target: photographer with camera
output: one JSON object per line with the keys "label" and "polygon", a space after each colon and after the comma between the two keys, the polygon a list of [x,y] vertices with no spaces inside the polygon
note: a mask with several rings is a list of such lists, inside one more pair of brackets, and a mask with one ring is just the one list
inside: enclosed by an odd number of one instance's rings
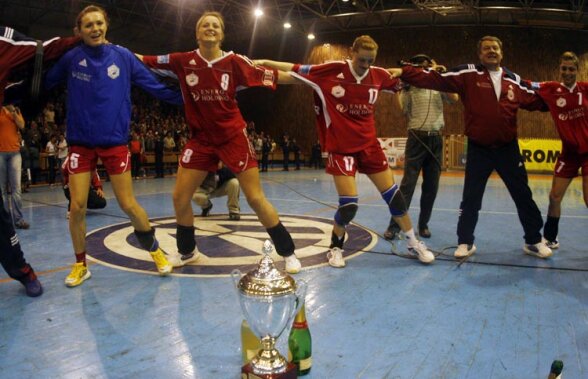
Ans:
{"label": "photographer with camera", "polygon": [[[403,114],[407,117],[408,129],[408,138],[406,143],[404,172],[400,187],[400,190],[404,196],[408,208],[409,207],[421,170],[423,178],[421,189],[420,210],[418,221],[418,234],[424,238],[431,238],[431,233],[428,227],[428,223],[431,217],[433,205],[437,195],[442,165],[442,154],[443,142],[441,130],[444,126],[443,105],[455,103],[458,99],[458,95],[454,93],[450,94],[422,88],[412,87],[407,85],[400,94],[400,103]],[[402,65],[412,65],[417,67],[428,68],[433,67],[434,60],[425,54],[414,55],[408,62],[402,61],[398,63]],[[389,225],[384,235],[385,239],[393,240],[400,231],[398,224],[391,217]],[[444,66],[435,66],[438,71],[444,70]]]}

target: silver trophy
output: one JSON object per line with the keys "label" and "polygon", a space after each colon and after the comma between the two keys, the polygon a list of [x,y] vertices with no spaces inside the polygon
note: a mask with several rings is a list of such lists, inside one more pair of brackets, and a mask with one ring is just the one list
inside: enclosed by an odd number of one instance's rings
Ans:
{"label": "silver trophy", "polygon": [[276,341],[297,314],[304,302],[307,285],[303,280],[296,281],[286,273],[276,269],[270,255],[273,249],[271,242],[266,240],[263,247],[264,255],[255,269],[242,276],[240,271],[236,269],[231,274],[235,283],[242,311],[253,332],[261,341],[262,348],[252,360],[242,368],[242,377],[279,378],[283,379],[296,378],[296,367],[282,356],[275,347]]}

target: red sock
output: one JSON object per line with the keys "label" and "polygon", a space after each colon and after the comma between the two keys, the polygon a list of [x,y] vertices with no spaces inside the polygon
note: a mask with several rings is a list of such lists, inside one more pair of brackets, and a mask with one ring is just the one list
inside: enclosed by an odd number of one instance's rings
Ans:
{"label": "red sock", "polygon": [[80,253],[75,253],[76,259],[76,263],[80,263],[80,262],[84,264],[85,267],[86,265],[86,253],[85,251]]}
{"label": "red sock", "polygon": [[37,279],[37,277],[34,271],[31,267],[31,266],[27,264],[24,268],[21,269],[21,272],[26,276],[29,281],[33,281],[33,280]]}

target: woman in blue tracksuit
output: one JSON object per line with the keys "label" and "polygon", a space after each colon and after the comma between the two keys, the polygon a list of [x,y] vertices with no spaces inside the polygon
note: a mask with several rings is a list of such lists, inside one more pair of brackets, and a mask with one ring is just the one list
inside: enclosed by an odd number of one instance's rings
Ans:
{"label": "woman in blue tracksuit", "polygon": [[182,104],[181,93],[171,90],[159,83],[146,67],[127,49],[107,42],[108,17],[105,10],[97,6],[88,6],[81,11],[76,20],[76,33],[81,37],[83,44],[71,50],[61,58],[47,74],[45,85],[48,89],[66,79],[68,92],[67,107],[67,136],[70,147],[67,166],[70,180],[71,206],[69,224],[76,261],[71,272],[65,279],[65,284],[71,288],[81,284],[91,276],[86,264],[85,236],[86,232],[85,217],[91,174],[95,169],[98,158],[102,161],[110,177],[114,193],[121,208],[130,218],[141,246],[150,252],[160,274],[168,274],[172,269],[156,240],[145,211],[137,202],[133,194],[130,167],[129,151],[127,146],[130,129],[131,101],[130,96],[131,84],[137,85],[158,98],[174,104]]}

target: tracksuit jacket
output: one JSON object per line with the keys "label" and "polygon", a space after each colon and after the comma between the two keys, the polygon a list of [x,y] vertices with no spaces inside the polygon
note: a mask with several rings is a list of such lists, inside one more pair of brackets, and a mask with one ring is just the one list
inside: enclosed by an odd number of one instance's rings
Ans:
{"label": "tracksuit jacket", "polygon": [[444,73],[407,66],[403,67],[402,80],[417,87],[433,89],[441,92],[458,93],[464,106],[465,133],[470,140],[482,146],[491,147],[498,147],[506,145],[517,138],[517,112],[519,108],[531,111],[536,110],[547,110],[544,103],[527,84],[522,82],[518,75],[503,67],[500,99],[497,99],[493,84],[487,69],[482,65],[467,64],[456,67]]}
{"label": "tracksuit jacket", "polygon": [[45,79],[45,88],[50,88],[67,79],[67,137],[69,144],[88,147],[108,147],[128,144],[131,114],[131,84],[136,85],[157,98],[173,104],[182,104],[181,92],[170,89],[158,81],[150,71],[128,49],[112,44],[106,44],[95,47],[81,45],[67,52],[49,71]]}

